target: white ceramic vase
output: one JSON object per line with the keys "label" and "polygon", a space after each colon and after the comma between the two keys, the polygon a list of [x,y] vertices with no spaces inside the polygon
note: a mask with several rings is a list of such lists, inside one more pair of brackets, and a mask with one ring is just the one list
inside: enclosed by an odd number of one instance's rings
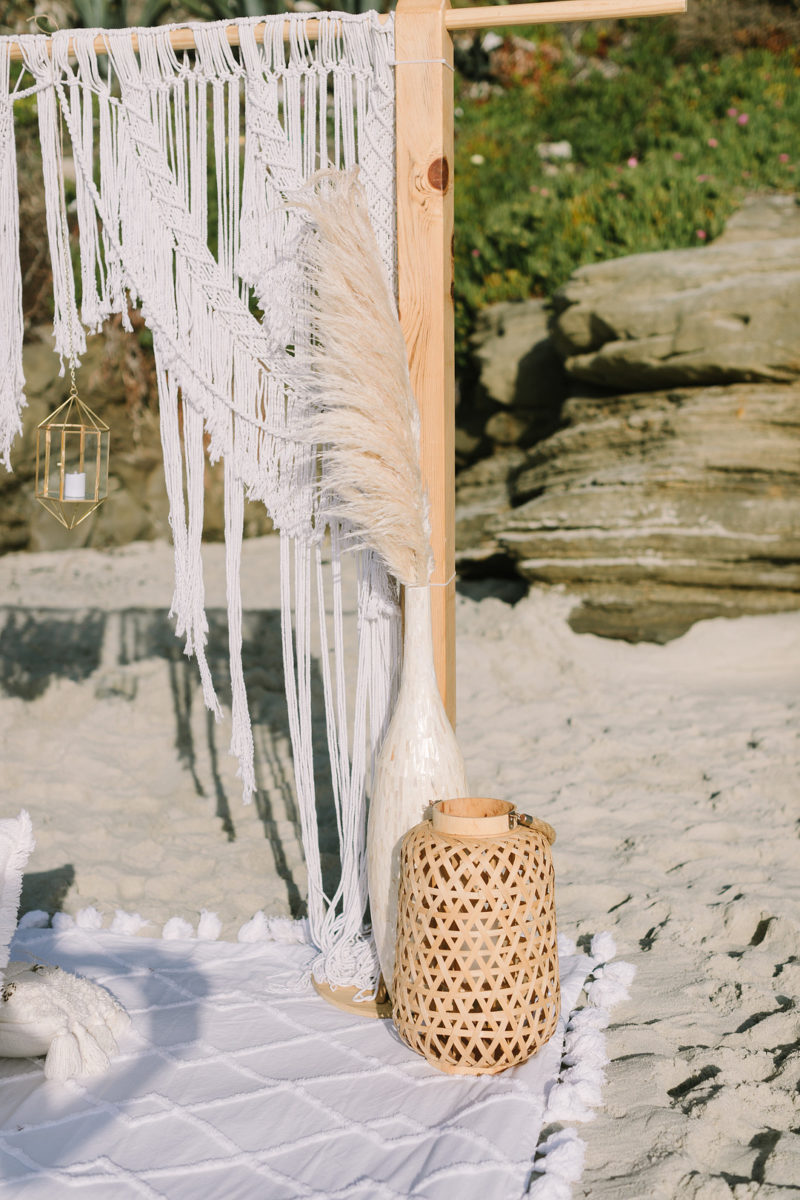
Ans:
{"label": "white ceramic vase", "polygon": [[433,801],[468,795],[463,758],[439,693],[434,666],[429,585],[405,588],[404,647],[401,681],[396,707],[378,758],[374,789],[370,804],[367,839],[369,893],[373,933],[385,985],[391,991],[394,963],[400,869],[400,848],[405,833],[425,818]]}

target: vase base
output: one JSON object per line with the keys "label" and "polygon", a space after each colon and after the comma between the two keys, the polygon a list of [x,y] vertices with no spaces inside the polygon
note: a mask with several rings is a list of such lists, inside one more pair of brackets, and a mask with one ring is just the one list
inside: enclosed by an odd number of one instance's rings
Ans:
{"label": "vase base", "polygon": [[330,1004],[350,1014],[375,1019],[391,1019],[392,1011],[391,1001],[382,980],[375,998],[359,1001],[355,999],[361,989],[354,987],[332,987],[326,983],[319,982],[312,975],[312,983],[316,992]]}

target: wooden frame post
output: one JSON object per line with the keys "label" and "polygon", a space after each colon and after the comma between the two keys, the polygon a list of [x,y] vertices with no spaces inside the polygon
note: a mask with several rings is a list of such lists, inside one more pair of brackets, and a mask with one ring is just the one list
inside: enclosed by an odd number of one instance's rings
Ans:
{"label": "wooden frame post", "polygon": [[420,411],[422,476],[429,495],[434,563],[432,598],[433,645],[438,683],[449,718],[455,725],[455,409],[453,275],[454,208],[453,203],[453,45],[445,24],[450,0],[398,0],[395,16],[398,285],[399,314],[408,352],[411,380]]}

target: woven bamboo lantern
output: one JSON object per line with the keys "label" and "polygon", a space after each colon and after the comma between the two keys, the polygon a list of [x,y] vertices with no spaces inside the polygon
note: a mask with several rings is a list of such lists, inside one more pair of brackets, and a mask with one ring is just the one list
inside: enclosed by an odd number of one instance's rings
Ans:
{"label": "woven bamboo lantern", "polygon": [[491,799],[467,798],[441,801],[433,806],[433,819],[420,823],[405,836],[402,847],[396,958],[392,991],[394,1023],[401,1037],[432,1064],[448,1074],[495,1074],[532,1056],[555,1031],[560,1007],[553,866],[550,848],[556,836],[550,825],[515,812],[513,804]]}
{"label": "woven bamboo lantern", "polygon": [[108,485],[109,429],[78,397],[73,376],[73,386],[68,399],[37,427],[35,494],[40,503],[67,529],[74,528],[89,516],[107,496]]}

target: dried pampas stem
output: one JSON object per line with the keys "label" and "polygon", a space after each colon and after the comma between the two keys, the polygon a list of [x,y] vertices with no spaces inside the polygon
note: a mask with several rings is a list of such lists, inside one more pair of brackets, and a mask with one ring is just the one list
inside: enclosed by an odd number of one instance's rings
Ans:
{"label": "dried pampas stem", "polygon": [[370,220],[366,197],[356,170],[320,172],[300,191],[289,198],[292,206],[304,212],[313,230],[305,240],[301,253],[310,287],[309,316],[316,332],[311,362],[320,411],[311,421],[310,434],[323,448],[322,488],[328,516],[349,521],[357,541],[379,553],[390,573],[405,586],[427,585],[432,569],[428,507],[419,464],[419,414],[410,381],[405,345]]}

